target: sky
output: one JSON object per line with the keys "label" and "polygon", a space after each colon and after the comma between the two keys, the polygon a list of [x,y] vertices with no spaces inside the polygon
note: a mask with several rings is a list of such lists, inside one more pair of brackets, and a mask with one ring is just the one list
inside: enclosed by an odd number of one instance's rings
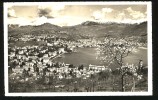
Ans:
{"label": "sky", "polygon": [[31,25],[40,25],[44,23],[49,23],[60,26],[70,26],[79,24],[86,21],[106,22],[110,22],[127,23],[137,23],[142,22],[147,20],[147,5],[133,5],[135,4],[127,5],[108,5],[105,4],[101,5],[76,5],[71,5],[63,3],[57,3],[59,4],[53,3],[45,4],[25,5],[17,5],[13,3],[14,4],[9,4],[7,9],[8,23],[9,24],[19,24],[20,26]]}

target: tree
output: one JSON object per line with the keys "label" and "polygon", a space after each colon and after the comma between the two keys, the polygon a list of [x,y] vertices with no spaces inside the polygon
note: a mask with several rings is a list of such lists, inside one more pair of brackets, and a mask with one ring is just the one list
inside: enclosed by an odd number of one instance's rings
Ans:
{"label": "tree", "polygon": [[[129,54],[133,52],[132,51],[138,47],[138,42],[133,40],[132,38],[110,38],[106,37],[104,41],[104,44],[100,46],[99,51],[99,55],[100,53],[99,57],[101,61],[102,59],[106,64],[107,62],[107,66],[110,66],[111,64],[115,64],[115,66],[118,66],[119,73],[121,76],[121,91],[124,91],[124,77],[127,73],[128,72],[132,73],[133,76],[134,71],[133,74],[130,68],[127,67],[129,66],[124,66],[125,64],[123,61],[123,59],[129,55]],[[134,67],[133,69],[135,69]]]}
{"label": "tree", "polygon": [[82,70],[81,69],[83,70],[84,66],[83,65],[79,65],[78,70]]}
{"label": "tree", "polygon": [[103,71],[99,72],[99,79],[107,80],[109,78],[110,74],[110,72],[108,71]]}
{"label": "tree", "polygon": [[38,55],[39,59],[41,56],[42,58],[44,54],[43,53],[39,53]]}
{"label": "tree", "polygon": [[56,62],[55,67],[57,68],[61,67],[60,66],[59,62]]}
{"label": "tree", "polygon": [[96,75],[92,74],[91,73],[90,78],[92,82],[92,90],[94,93],[95,88],[94,90],[95,84],[96,81],[94,80],[95,78],[95,76]]}
{"label": "tree", "polygon": [[[132,81],[132,84],[129,85],[132,86],[131,91],[135,91],[136,80],[139,80],[142,79],[142,74],[138,73],[138,66],[135,66],[134,64],[126,64],[126,65],[124,65],[121,68],[124,71],[125,74],[124,74],[124,76],[131,76],[132,77],[132,80],[131,80]],[[124,90],[126,85],[124,82]],[[130,78],[128,77],[128,79]],[[133,85],[132,84],[133,84]]]}
{"label": "tree", "polygon": [[71,65],[70,63],[69,68],[74,68],[75,67],[72,63]]}

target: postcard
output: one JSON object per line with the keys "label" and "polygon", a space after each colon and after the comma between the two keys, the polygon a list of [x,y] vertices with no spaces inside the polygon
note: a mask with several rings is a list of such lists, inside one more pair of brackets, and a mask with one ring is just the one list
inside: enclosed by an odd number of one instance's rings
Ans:
{"label": "postcard", "polygon": [[152,77],[152,17],[151,2],[4,2],[4,61],[5,65],[4,68],[5,96],[121,96],[152,95],[152,86],[153,82]]}

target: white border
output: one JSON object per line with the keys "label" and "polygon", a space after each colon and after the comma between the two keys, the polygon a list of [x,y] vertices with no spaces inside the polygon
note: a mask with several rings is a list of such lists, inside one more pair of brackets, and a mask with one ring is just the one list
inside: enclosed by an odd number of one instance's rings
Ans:
{"label": "white border", "polygon": [[[107,2],[103,2],[95,1],[97,2],[92,1],[94,2],[51,2],[51,4],[57,4],[72,5],[145,5],[149,3],[150,2],[140,2],[142,1],[138,2],[131,1],[129,2],[122,1],[116,2],[111,2],[105,1]],[[23,6],[38,5],[45,5],[43,4],[48,5],[50,5],[50,2],[5,2],[9,4],[7,5],[11,4],[9,5],[14,5],[15,4],[17,6]]]}
{"label": "white border", "polygon": [[50,2],[22,2],[23,3],[18,2],[14,3],[14,2],[7,3],[9,2],[4,3],[4,73],[5,91],[5,96],[128,96],[137,96],[152,95],[153,88],[152,83],[153,83],[152,72],[152,15],[151,2],[147,1],[149,2],[51,2],[51,3],[55,4],[59,4],[62,3],[65,5],[147,5],[147,9],[148,29],[147,28],[148,34],[148,92],[56,92],[52,93],[48,92],[28,93],[9,93],[8,90],[8,54],[8,37],[7,16],[7,9],[10,4],[13,5],[24,6],[37,5],[50,4]]}

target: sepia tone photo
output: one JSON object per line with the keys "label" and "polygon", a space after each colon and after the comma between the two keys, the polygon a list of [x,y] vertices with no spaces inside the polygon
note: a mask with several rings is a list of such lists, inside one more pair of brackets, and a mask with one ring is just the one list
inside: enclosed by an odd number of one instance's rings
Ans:
{"label": "sepia tone photo", "polygon": [[5,92],[6,96],[75,96],[113,95],[152,95],[152,54],[151,9],[151,2],[39,2],[33,3],[29,2],[13,3],[6,2],[4,5],[4,27],[5,69]]}

